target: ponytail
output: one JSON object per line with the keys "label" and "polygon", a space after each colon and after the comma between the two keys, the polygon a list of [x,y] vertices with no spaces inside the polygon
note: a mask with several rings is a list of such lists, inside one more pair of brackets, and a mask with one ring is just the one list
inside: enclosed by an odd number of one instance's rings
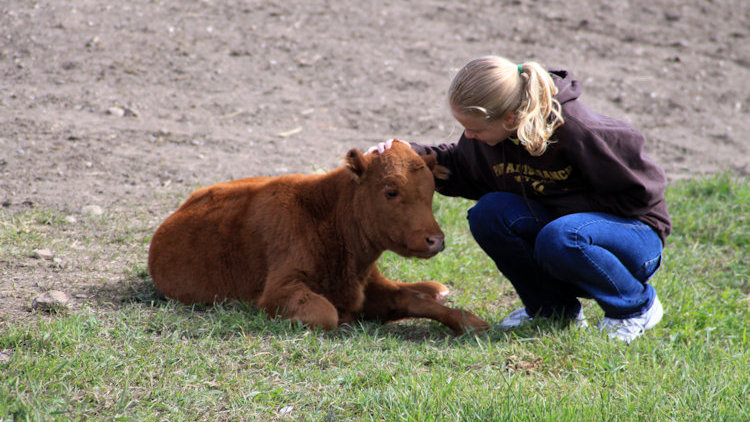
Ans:
{"label": "ponytail", "polygon": [[519,66],[519,77],[524,80],[524,97],[516,113],[516,135],[521,143],[532,156],[538,156],[543,154],[550,142],[550,138],[557,127],[561,126],[564,122],[561,112],[561,106],[558,100],[554,97],[558,90],[548,72],[539,64],[535,62],[527,62]]}

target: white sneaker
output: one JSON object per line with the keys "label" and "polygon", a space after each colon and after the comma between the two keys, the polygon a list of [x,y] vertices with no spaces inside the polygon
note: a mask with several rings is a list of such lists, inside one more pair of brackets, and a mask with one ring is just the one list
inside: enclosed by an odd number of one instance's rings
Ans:
{"label": "white sneaker", "polygon": [[[529,323],[533,321],[533,317],[528,314],[525,307],[515,310],[505,317],[498,325],[499,328],[505,330],[513,329]],[[578,328],[584,328],[588,327],[587,320],[581,308],[578,314],[573,320],[574,326]]]}
{"label": "white sneaker", "polygon": [[524,308],[520,308],[513,311],[502,320],[498,325],[498,327],[504,330],[512,329],[527,324],[531,322],[533,318],[528,314],[525,307]]}
{"label": "white sneaker", "polygon": [[599,330],[603,332],[606,331],[609,337],[618,339],[629,343],[634,339],[643,335],[645,331],[655,326],[663,318],[663,308],[657,296],[652,305],[646,312],[641,315],[625,319],[603,318],[598,325]]}

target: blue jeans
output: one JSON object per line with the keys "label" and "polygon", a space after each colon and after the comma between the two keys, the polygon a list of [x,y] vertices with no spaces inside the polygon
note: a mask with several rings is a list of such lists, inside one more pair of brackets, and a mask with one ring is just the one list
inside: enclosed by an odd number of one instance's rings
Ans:
{"label": "blue jeans", "polygon": [[660,266],[663,245],[658,235],[647,225],[635,219],[623,218],[604,213],[577,213],[555,218],[540,204],[530,199],[528,203],[519,195],[502,192],[485,194],[467,214],[472,234],[482,249],[491,257],[502,274],[511,282],[521,299],[529,315],[573,317],[580,311],[581,305],[578,298],[592,298],[599,304],[607,317],[620,319],[640,315],[650,308],[656,296],[654,288],[647,282]]}

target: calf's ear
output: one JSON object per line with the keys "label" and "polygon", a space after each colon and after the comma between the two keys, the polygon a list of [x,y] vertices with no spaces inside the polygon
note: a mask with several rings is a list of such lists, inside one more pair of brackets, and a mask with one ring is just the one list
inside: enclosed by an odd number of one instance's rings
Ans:
{"label": "calf's ear", "polygon": [[447,167],[437,164],[437,160],[435,154],[426,154],[420,156],[424,161],[429,169],[432,171],[433,175],[436,179],[444,180],[448,180],[450,177],[450,171]]}
{"label": "calf's ear", "polygon": [[420,156],[430,170],[433,170],[437,164],[437,160],[435,154],[423,154],[425,155],[420,155]]}
{"label": "calf's ear", "polygon": [[435,165],[435,166],[432,170],[433,176],[437,179],[444,180],[448,180],[450,177],[451,173],[450,169],[444,166],[440,165]]}
{"label": "calf's ear", "polygon": [[345,157],[347,167],[358,176],[361,176],[366,170],[367,166],[366,161],[362,153],[358,149],[354,148],[349,150]]}

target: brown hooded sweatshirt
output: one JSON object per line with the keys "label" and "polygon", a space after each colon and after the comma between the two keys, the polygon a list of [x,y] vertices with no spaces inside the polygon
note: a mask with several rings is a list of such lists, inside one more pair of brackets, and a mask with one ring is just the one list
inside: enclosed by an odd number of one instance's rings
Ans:
{"label": "brown hooded sweatshirt", "polygon": [[534,199],[557,216],[580,212],[603,212],[639,220],[652,227],[664,242],[671,231],[671,224],[664,195],[666,184],[665,173],[643,152],[644,136],[626,123],[597,113],[589,109],[577,100],[581,93],[579,82],[571,79],[566,71],[552,71],[551,74],[559,90],[556,97],[561,104],[565,123],[557,128],[545,153],[540,156],[531,156],[515,138],[508,138],[493,147],[462,135],[457,143],[428,146],[412,143],[412,147],[421,154],[435,153],[439,164],[451,170],[448,180],[436,180],[437,191],[445,195],[477,199],[488,192],[501,191],[510,192]]}

